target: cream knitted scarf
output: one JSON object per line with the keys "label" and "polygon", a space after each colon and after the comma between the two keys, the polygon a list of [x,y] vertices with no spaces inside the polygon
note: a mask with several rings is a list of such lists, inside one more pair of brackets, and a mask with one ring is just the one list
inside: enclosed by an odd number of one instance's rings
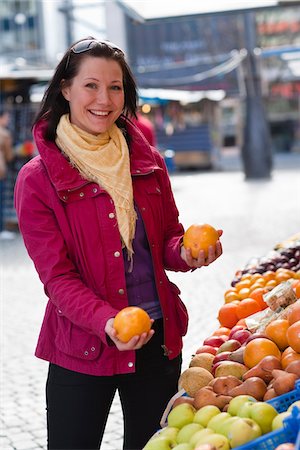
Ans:
{"label": "cream knitted scarf", "polygon": [[132,181],[130,171],[129,152],[127,144],[122,132],[115,124],[106,132],[97,135],[93,135],[84,131],[71,123],[69,119],[69,115],[65,114],[61,118],[57,128],[57,134],[56,143],[58,146],[69,159],[72,165],[78,169],[82,176],[97,183],[106,190],[114,202],[119,230],[122,240],[122,245],[126,247],[129,259],[132,259],[133,252],[132,243],[135,234],[136,218],[136,214],[134,209]]}

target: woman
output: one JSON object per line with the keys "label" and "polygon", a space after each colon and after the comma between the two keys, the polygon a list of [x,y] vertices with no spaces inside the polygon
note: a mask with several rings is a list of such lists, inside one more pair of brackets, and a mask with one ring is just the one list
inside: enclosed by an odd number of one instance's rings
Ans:
{"label": "woman", "polygon": [[[47,403],[48,449],[96,449],[100,446],[106,422],[115,392],[119,391],[124,417],[124,449],[141,449],[158,427],[160,418],[168,401],[177,390],[177,383],[181,370],[182,337],[187,331],[187,312],[179,297],[179,289],[167,279],[165,270],[186,271],[212,263],[222,252],[220,241],[211,248],[207,260],[202,253],[196,261],[181,245],[183,230],[174,201],[166,168],[162,158],[127,117],[135,116],[137,99],[136,85],[121,49],[109,42],[87,38],[76,43],[68,49],[58,66],[47,90],[34,126],[34,137],[40,155],[21,168],[16,185],[15,200],[20,227],[28,252],[34,263],[49,299],[36,350],[36,356],[50,362],[46,389]],[[134,337],[127,343],[120,342],[113,327],[113,320],[117,312],[128,305],[140,306],[148,312],[154,323],[150,332]]]}

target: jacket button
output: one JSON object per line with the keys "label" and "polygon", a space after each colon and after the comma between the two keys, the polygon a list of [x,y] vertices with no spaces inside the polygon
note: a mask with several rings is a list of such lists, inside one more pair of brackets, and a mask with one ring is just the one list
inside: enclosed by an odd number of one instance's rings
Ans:
{"label": "jacket button", "polygon": [[156,190],[159,194],[161,192],[160,188],[157,187]]}
{"label": "jacket button", "polygon": [[94,352],[95,351],[95,347],[91,347],[91,351]]}
{"label": "jacket button", "polygon": [[136,170],[136,173],[140,173],[141,171],[140,170]]}
{"label": "jacket button", "polygon": [[108,217],[112,219],[113,218],[115,217],[115,214],[111,212],[112,213],[109,213]]}
{"label": "jacket button", "polygon": [[114,256],[117,257],[121,256],[120,255],[120,253],[121,252],[118,251],[114,252]]}
{"label": "jacket button", "polygon": [[144,211],[147,209],[144,207],[141,208],[143,212]]}
{"label": "jacket button", "polygon": [[120,288],[118,291],[120,295],[123,295],[124,293],[124,289]]}
{"label": "jacket button", "polygon": [[134,363],[133,365],[133,362],[129,362],[128,365],[128,367],[131,367],[129,368],[133,367]]}
{"label": "jacket button", "polygon": [[88,356],[89,352],[87,351],[85,351],[84,354],[86,356]]}
{"label": "jacket button", "polygon": [[98,189],[94,187],[93,189],[93,193],[97,193],[98,191]]}
{"label": "jacket button", "polygon": [[84,192],[80,192],[79,195],[81,198],[84,197]]}
{"label": "jacket button", "polygon": [[66,201],[68,198],[69,197],[65,195],[61,198],[64,198],[62,199]]}

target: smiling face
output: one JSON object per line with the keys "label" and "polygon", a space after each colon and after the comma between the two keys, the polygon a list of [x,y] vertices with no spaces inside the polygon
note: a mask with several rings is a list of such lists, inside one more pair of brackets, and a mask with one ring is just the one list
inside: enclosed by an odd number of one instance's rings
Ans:
{"label": "smiling face", "polygon": [[69,103],[70,111],[70,122],[85,131],[95,135],[106,132],[118,118],[122,112],[124,107],[124,96],[123,75],[121,67],[116,61],[107,58],[87,56],[83,59],[77,74],[72,80],[70,84],[63,86],[62,93],[65,98]]}

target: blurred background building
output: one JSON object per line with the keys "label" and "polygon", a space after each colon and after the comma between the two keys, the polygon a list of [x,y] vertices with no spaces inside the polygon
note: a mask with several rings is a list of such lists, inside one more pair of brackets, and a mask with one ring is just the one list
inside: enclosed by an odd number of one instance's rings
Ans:
{"label": "blurred background building", "polygon": [[[252,84],[258,83],[271,139],[270,152],[296,152],[300,150],[300,1],[269,1],[265,7],[201,13],[194,5],[193,10],[177,15],[172,11],[163,17],[143,18],[142,2],[114,0],[109,1],[91,0],[0,0],[0,102],[6,104],[11,112],[17,168],[36,152],[31,139],[31,123],[48,81],[58,61],[71,41],[90,35],[100,39],[109,39],[125,49],[137,80],[140,91],[140,109],[154,124],[157,136],[157,145],[161,151],[174,150],[177,168],[217,168],[220,152],[240,152],[245,144],[246,100]],[[249,79],[249,38],[256,68]],[[260,2],[252,1],[253,6]]]}

